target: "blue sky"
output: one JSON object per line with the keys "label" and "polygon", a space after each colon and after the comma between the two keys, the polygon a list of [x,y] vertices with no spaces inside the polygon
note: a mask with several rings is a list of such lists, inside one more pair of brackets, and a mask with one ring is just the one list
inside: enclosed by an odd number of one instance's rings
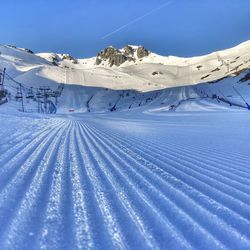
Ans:
{"label": "blue sky", "polygon": [[[119,48],[127,44],[143,45],[154,52],[164,55],[191,56],[205,54],[212,51],[227,48],[250,39],[250,1],[245,0],[146,0],[10,0],[1,2],[1,10],[0,21],[1,27],[0,44],[14,44],[20,47],[27,47],[37,52],[55,52],[70,53],[77,57],[86,57],[93,56],[100,50],[109,45],[113,45]],[[109,37],[103,37],[111,33]]]}

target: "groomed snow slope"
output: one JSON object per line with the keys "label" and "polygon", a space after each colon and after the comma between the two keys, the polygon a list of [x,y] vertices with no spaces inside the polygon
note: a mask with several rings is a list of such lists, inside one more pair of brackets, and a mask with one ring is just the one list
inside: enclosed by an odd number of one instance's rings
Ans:
{"label": "groomed snow slope", "polygon": [[186,112],[149,114],[121,112],[99,115],[83,115],[83,114],[47,116],[17,114],[11,115],[1,109],[0,122],[0,243],[1,249],[165,249],[250,249],[250,173],[249,169],[250,159],[249,155],[250,145],[248,138],[250,134],[249,111]]}
{"label": "groomed snow slope", "polygon": [[[248,107],[246,103],[250,104],[250,71],[246,69],[237,76],[231,76],[213,83],[204,83],[195,85],[171,88],[147,92],[140,92],[133,90],[113,90],[105,88],[88,87],[79,85],[65,84],[62,94],[58,99],[57,109],[57,113],[81,112],[105,112],[126,110],[129,111],[139,108],[145,109],[145,112],[159,112],[172,110],[176,111],[183,110],[199,111],[204,110],[213,110],[233,108],[243,109]],[[5,106],[11,107],[15,110],[21,109],[22,105],[21,101],[15,102],[16,89],[8,88],[14,84],[10,81],[6,81],[6,86],[12,94],[8,102]],[[24,97],[24,106],[25,112],[38,112],[38,103]],[[52,89],[56,89],[59,85],[35,75],[30,81],[47,83]],[[214,95],[224,100],[211,99]],[[230,106],[229,102],[233,104],[239,105],[243,107]],[[61,71],[63,78],[64,75],[61,69],[57,69],[59,75]],[[249,77],[245,82],[241,80]]]}
{"label": "groomed snow slope", "polygon": [[[8,72],[18,80],[28,85],[37,86],[61,83],[65,83],[85,86],[109,88],[110,89],[135,89],[143,92],[166,88],[200,83],[219,79],[250,67],[250,42],[248,41],[233,48],[203,56],[190,58],[181,58],[169,56],[167,57],[157,55],[151,52],[149,56],[139,59],[137,58],[135,62],[127,62],[118,67],[111,67],[107,65],[95,65],[95,58],[85,59],[75,59],[75,61],[64,59],[62,55],[58,55],[45,53],[35,55],[22,50],[6,46],[0,46],[0,57],[1,67],[6,67]],[[58,66],[53,66],[51,57],[58,56]]]}
{"label": "groomed snow slope", "polygon": [[[21,102],[11,101],[0,106],[0,249],[9,249],[146,249],[250,249],[250,140],[250,114],[246,107],[250,100],[250,71],[245,70],[235,77],[231,76],[217,82],[178,87],[147,92],[107,89],[106,83],[95,82],[99,87],[88,87],[74,84],[73,77],[79,77],[82,70],[52,66],[48,61],[18,49],[4,47],[0,56],[1,63],[15,79],[35,88],[46,85],[55,88],[61,83],[66,83],[58,104],[58,113],[54,115],[17,112]],[[116,74],[121,70],[135,69],[131,64],[117,69],[104,68],[95,69]],[[25,107],[33,108],[36,103],[25,99]],[[115,104],[115,112],[109,112]],[[70,108],[76,112],[69,114]],[[213,100],[212,95],[218,96]],[[11,87],[9,92],[14,93]]]}
{"label": "groomed snow slope", "polygon": [[[180,91],[174,93],[190,93],[184,95],[174,96],[174,102],[182,101],[183,98],[190,98],[197,97],[197,92],[187,84],[197,84],[201,82],[206,82],[234,75],[250,67],[250,42],[248,41],[230,49],[213,53],[205,56],[190,58],[164,57],[151,53],[148,56],[134,62],[127,62],[118,67],[111,67],[107,65],[95,65],[95,58],[78,60],[74,61],[67,59],[63,59],[63,55],[56,55],[58,58],[58,66],[53,65],[51,61],[54,54],[43,54],[35,55],[24,50],[7,46],[0,46],[0,70],[7,69],[7,73],[13,78],[27,87],[33,87],[34,91],[42,86],[48,86],[54,90],[61,84],[65,84],[65,88],[59,101],[57,109],[58,112],[68,112],[73,109],[76,112],[101,112],[109,110],[113,108],[122,109],[134,108],[138,106],[148,104],[154,101],[157,106],[166,104],[166,100],[160,103],[156,97],[160,94],[160,98],[164,99],[168,99],[173,90],[165,90],[166,87],[188,86]],[[12,95],[12,100],[14,99],[18,86],[6,78],[6,87]],[[35,110],[38,106],[36,102],[33,103],[28,100],[28,105],[25,101],[25,109],[30,110]],[[233,80],[229,80],[228,94],[232,96],[237,96],[232,89],[232,81],[234,85],[237,81],[233,78]],[[217,95],[222,91],[214,88]],[[212,86],[207,92],[211,95]],[[249,93],[248,88],[242,88]],[[240,90],[243,85],[239,85]],[[160,89],[164,89],[161,91],[156,91]],[[118,100],[119,104],[115,105]],[[168,106],[171,106],[170,101]]]}

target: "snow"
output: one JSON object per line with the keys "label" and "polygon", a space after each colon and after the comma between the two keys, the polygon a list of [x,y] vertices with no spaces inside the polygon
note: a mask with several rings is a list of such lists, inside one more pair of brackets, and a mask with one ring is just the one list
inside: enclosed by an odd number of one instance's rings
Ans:
{"label": "snow", "polygon": [[[250,80],[240,82],[249,72],[249,57],[246,52],[249,46],[248,42],[218,54],[226,60],[241,56],[242,65],[246,70],[213,83],[201,82],[197,67],[201,62],[208,72],[218,64],[213,58],[217,53],[201,57],[187,59],[161,57],[154,59],[166,61],[166,65],[160,65],[151,58],[153,54],[137,65],[124,65],[118,68],[98,67],[94,65],[94,59],[79,59],[77,65],[60,57],[60,66],[52,66],[50,59],[51,54],[34,55],[19,49],[1,46],[0,61],[10,75],[20,82],[30,87],[49,86],[54,89],[64,83],[64,88],[58,101],[57,114],[40,114],[36,112],[37,102],[24,98],[25,112],[19,112],[20,102],[16,102],[13,97],[16,92],[9,86],[14,83],[6,78],[6,85],[12,95],[7,103],[0,106],[0,249],[225,249],[250,249],[250,158],[249,154],[250,118],[245,101],[250,103]],[[215,80],[227,76],[225,66],[214,73]],[[164,73],[157,75],[151,85],[147,85],[153,71]],[[219,98],[211,98],[215,94]]]}
{"label": "snow", "polygon": [[162,115],[117,112],[111,114],[93,115],[79,114],[48,116],[21,114],[17,115],[1,114],[0,118],[1,130],[0,165],[0,244],[3,249],[19,248],[40,249],[71,249],[84,247],[102,249],[132,248],[136,249],[157,248],[184,249],[188,248],[211,249],[246,249],[250,247],[249,228],[249,184],[250,145],[247,137],[250,133],[248,111],[194,112],[163,113]]}
{"label": "snow", "polygon": [[[181,86],[216,80],[239,71],[250,67],[250,40],[233,48],[217,52],[202,56],[190,58],[181,58],[170,56],[162,56],[152,53],[141,60],[137,58],[135,62],[127,62],[118,67],[111,67],[107,64],[99,66],[95,65],[95,58],[81,59],[76,59],[76,64],[67,59],[63,59],[63,54],[46,53],[42,53],[35,55],[24,51],[20,49],[15,49],[4,46],[0,46],[0,60],[3,64],[2,67],[6,67],[15,75],[23,74],[22,81],[26,81],[25,77],[29,78],[36,77],[36,72],[32,69],[39,69],[41,77],[47,80],[59,83],[63,81],[61,75],[56,73],[60,70],[67,68],[68,79],[67,83],[75,84],[83,86],[102,87],[113,89],[133,89],[144,92],[176,86]],[[52,65],[52,58],[56,56],[58,59],[58,67]],[[153,75],[154,71],[163,73],[159,75]]]}

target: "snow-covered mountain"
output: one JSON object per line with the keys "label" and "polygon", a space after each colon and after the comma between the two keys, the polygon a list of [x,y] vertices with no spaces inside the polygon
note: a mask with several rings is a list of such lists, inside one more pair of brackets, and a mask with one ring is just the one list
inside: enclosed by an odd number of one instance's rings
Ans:
{"label": "snow-covered mountain", "polygon": [[[1,64],[4,65],[16,75],[22,74],[23,81],[31,77],[28,75],[38,75],[48,80],[59,83],[66,81],[68,83],[86,86],[103,87],[113,89],[133,89],[145,92],[151,90],[187,85],[202,82],[206,82],[219,79],[233,74],[250,67],[250,40],[233,48],[203,56],[188,58],[182,58],[170,56],[161,56],[148,51],[145,47],[127,46],[121,50],[110,47],[99,53],[97,57],[86,59],[76,59],[69,55],[63,54],[46,53],[32,54],[22,49],[17,49],[7,46],[0,46],[0,50],[1,54],[0,59]],[[117,66],[116,57],[119,62],[120,56],[124,62]],[[61,72],[67,72],[67,79],[66,80],[61,76],[66,74]]]}
{"label": "snow-covered mountain", "polygon": [[250,249],[250,179],[250,141],[249,110],[250,96],[249,41],[234,48],[205,56],[193,58],[164,57],[156,55],[142,47],[134,47],[118,50],[110,47],[99,53],[97,57],[88,59],[76,59],[66,54],[33,54],[31,50],[0,46],[0,77],[5,76],[4,86],[0,85],[0,180],[0,249],[204,249]]}
{"label": "snow-covered mountain", "polygon": [[[151,103],[163,93],[165,99],[175,90],[179,98],[175,97],[175,103],[197,95],[193,87],[182,88],[185,86],[191,86],[195,84],[219,81],[220,78],[225,80],[213,85],[214,89],[222,83],[226,85],[229,80],[228,88],[232,89],[232,85],[240,79],[245,77],[245,72],[250,66],[250,40],[233,48],[222,51],[215,52],[208,55],[189,58],[183,58],[171,56],[161,56],[151,52],[142,46],[127,46],[122,49],[116,49],[113,47],[109,47],[98,53],[96,57],[85,59],[77,59],[67,54],[44,53],[34,54],[30,49],[22,49],[11,46],[0,46],[0,61],[1,69],[6,68],[9,75],[17,81],[28,87],[38,88],[41,86],[47,86],[56,89],[60,83],[66,84],[58,105],[58,109],[62,111],[73,110],[77,110],[83,112],[90,111],[97,111],[117,109],[136,107]],[[16,90],[12,87],[8,90],[14,94]],[[213,94],[210,86],[206,93]],[[181,87],[176,90],[168,89],[173,87]],[[234,96],[233,91],[226,92],[230,95]],[[239,75],[238,80],[233,77]],[[249,90],[242,89],[248,93]],[[219,94],[220,90],[214,93]],[[183,90],[186,94],[183,97]]]}

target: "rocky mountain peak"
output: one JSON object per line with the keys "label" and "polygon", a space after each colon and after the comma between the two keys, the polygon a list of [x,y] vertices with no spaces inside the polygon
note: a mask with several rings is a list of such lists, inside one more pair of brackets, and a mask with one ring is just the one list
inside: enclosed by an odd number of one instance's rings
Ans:
{"label": "rocky mountain peak", "polygon": [[135,50],[133,49],[134,48],[128,45],[123,48],[124,52],[125,55],[128,56],[134,56],[134,54]]}
{"label": "rocky mountain peak", "polygon": [[119,66],[128,61],[130,62],[133,61],[135,62],[137,58],[141,59],[144,57],[148,56],[150,53],[147,49],[142,46],[138,47],[134,47],[127,45],[122,49],[120,50],[115,48],[111,46],[106,48],[97,54],[96,61],[96,65],[100,65],[104,62],[108,62],[111,67],[114,65]]}
{"label": "rocky mountain peak", "polygon": [[137,53],[137,57],[140,59],[149,55],[149,53],[150,55],[149,50],[148,51],[145,47],[141,46],[139,48],[138,46]]}

